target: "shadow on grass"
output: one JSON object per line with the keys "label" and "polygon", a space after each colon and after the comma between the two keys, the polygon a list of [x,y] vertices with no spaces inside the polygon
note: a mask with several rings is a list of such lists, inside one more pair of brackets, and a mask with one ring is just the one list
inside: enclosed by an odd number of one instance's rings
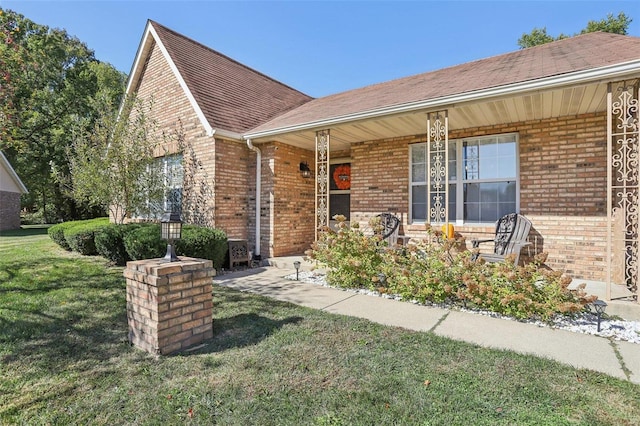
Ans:
{"label": "shadow on grass", "polygon": [[27,226],[23,226],[21,229],[9,230],[5,230],[0,232],[0,237],[23,237],[39,235],[47,235],[47,232],[50,225],[31,225]]}
{"label": "shadow on grass", "polygon": [[287,324],[296,324],[303,320],[303,317],[295,316],[290,317],[280,320],[276,320],[254,313],[243,313],[231,317],[215,319],[213,323],[214,333],[213,339],[200,353],[222,352],[229,349],[238,348],[254,345],[263,340]]}
{"label": "shadow on grass", "polygon": [[88,288],[105,289],[124,288],[121,272],[117,270],[105,272],[104,266],[98,265],[88,265],[89,260],[85,259],[81,262],[72,258],[50,257],[41,257],[36,263],[30,260],[20,261],[15,260],[8,264],[0,264],[0,294],[4,292],[19,292],[43,294],[56,290],[66,288],[76,288],[80,290]]}

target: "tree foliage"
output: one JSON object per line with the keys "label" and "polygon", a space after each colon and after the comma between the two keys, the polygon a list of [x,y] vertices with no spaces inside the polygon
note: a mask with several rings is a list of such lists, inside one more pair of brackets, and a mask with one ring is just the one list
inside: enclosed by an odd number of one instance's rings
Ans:
{"label": "tree foliage", "polygon": [[[82,126],[90,128],[106,105],[116,109],[124,90],[125,76],[108,64],[100,63],[85,43],[61,30],[37,24],[21,15],[11,11],[0,9],[0,146],[31,192],[23,200],[23,206],[31,210],[43,209],[46,222],[90,216],[104,212],[91,212],[88,206],[79,205],[58,187],[50,171],[54,164],[59,174],[69,174],[66,152],[71,143],[72,129]],[[110,102],[104,102],[104,98],[110,98]]]}
{"label": "tree foliage", "polygon": [[145,102],[135,98],[127,98],[124,103],[120,115],[112,113],[110,108],[104,108],[92,128],[81,128],[76,132],[71,148],[67,152],[70,166],[71,178],[68,186],[71,194],[77,201],[108,210],[112,218],[118,223],[123,223],[124,219],[137,215],[147,217],[156,216],[158,212],[152,211],[163,197],[165,189],[163,172],[155,156],[157,149],[166,143],[165,137],[158,131],[157,123],[150,117],[153,101]]}
{"label": "tree foliage", "polygon": [[[606,18],[599,21],[589,21],[586,27],[576,35],[599,31],[625,35],[632,20],[621,11],[616,18],[612,14],[608,14]],[[518,45],[522,48],[527,48],[570,37],[570,36],[562,33],[555,37],[547,33],[546,27],[541,28],[535,28],[529,33],[523,34],[518,40]]]}

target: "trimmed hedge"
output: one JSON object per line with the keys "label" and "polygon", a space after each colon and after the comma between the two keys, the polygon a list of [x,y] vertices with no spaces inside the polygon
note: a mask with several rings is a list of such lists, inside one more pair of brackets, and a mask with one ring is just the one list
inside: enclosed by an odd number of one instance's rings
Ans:
{"label": "trimmed hedge", "polygon": [[50,238],[57,244],[64,249],[69,251],[73,250],[85,255],[93,255],[97,254],[94,241],[94,236],[99,229],[109,224],[109,218],[97,218],[95,219],[65,222],[51,226],[47,231]]}
{"label": "trimmed hedge", "polygon": [[224,265],[225,259],[228,248],[227,236],[222,230],[195,226],[187,225],[183,227],[181,240],[176,241],[176,252],[185,256],[212,260],[214,268],[221,269]]}
{"label": "trimmed hedge", "polygon": [[131,260],[138,260],[164,257],[167,245],[165,241],[161,239],[159,224],[149,224],[133,229],[124,235],[123,239],[126,252]]}
{"label": "trimmed hedge", "polygon": [[68,245],[72,250],[84,255],[98,255],[94,239],[96,234],[100,232],[101,229],[109,225],[109,218],[98,218],[87,220],[71,222],[74,224],[64,229],[64,236]]}
{"label": "trimmed hedge", "polygon": [[[160,225],[156,223],[134,223],[123,225],[110,224],[107,218],[95,219],[62,223],[50,227],[48,231],[50,237],[59,245],[67,250],[72,250],[84,255],[93,255],[98,254],[120,266],[124,266],[128,260],[138,260],[164,257],[166,253],[167,242],[161,238]],[[228,246],[226,234],[222,230],[190,225],[183,225],[182,238],[176,242],[176,251],[178,255],[212,260],[214,268],[221,269],[224,265]]]}
{"label": "trimmed hedge", "polygon": [[[176,252],[178,256],[193,257],[212,260],[214,268],[219,269],[223,267],[228,247],[226,234],[222,230],[188,225],[184,225],[182,232],[182,239],[176,241]],[[137,260],[162,257],[166,254],[167,242],[161,239],[160,224],[149,224],[126,233],[124,237],[124,246],[130,259]]]}
{"label": "trimmed hedge", "polygon": [[73,226],[76,222],[63,222],[49,227],[47,231],[49,236],[54,242],[67,251],[71,251],[71,248],[67,242],[65,238],[64,233],[65,229]]}
{"label": "trimmed hedge", "polygon": [[124,266],[128,260],[132,260],[126,250],[124,239],[126,235],[134,230],[144,226],[149,226],[149,224],[133,223],[123,225],[111,224],[101,229],[99,233],[95,236],[95,242],[97,253],[113,262],[115,265]]}

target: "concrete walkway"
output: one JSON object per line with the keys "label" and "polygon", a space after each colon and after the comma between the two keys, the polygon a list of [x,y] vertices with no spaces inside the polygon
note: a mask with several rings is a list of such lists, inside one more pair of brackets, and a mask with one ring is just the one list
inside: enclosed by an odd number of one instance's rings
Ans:
{"label": "concrete walkway", "polygon": [[[253,293],[328,312],[363,318],[385,325],[396,326],[418,331],[432,332],[438,335],[491,348],[504,349],[551,359],[579,368],[589,369],[640,384],[640,344],[611,340],[607,338],[554,329],[528,324],[439,308],[428,307],[377,297],[368,296],[312,284],[285,279],[286,275],[295,274],[292,258],[274,262],[274,266],[251,269],[224,274],[214,278],[215,284]],[[633,306],[630,312],[640,312],[640,304],[636,310]],[[309,264],[303,262],[303,268],[308,270]]]}

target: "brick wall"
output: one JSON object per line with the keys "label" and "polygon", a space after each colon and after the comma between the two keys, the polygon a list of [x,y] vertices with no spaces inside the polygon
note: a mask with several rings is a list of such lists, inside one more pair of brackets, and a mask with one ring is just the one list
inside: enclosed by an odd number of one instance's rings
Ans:
{"label": "brick wall", "polygon": [[[586,115],[469,129],[450,131],[449,139],[515,132],[519,133],[520,165],[520,211],[534,223],[530,238],[537,249],[549,253],[547,265],[584,279],[605,280],[606,224],[606,114],[590,114]],[[426,141],[423,135],[409,137],[363,142],[352,145],[352,187],[351,194],[352,220],[366,226],[369,218],[380,212],[387,211],[397,214],[402,220],[401,233],[417,237],[424,236],[424,224],[408,224],[409,200],[409,144]],[[468,238],[492,238],[494,226],[465,225],[457,228]]]}
{"label": "brick wall", "polygon": [[163,262],[161,258],[128,262],[123,274],[126,279],[127,314],[129,327],[129,339],[131,343],[151,353],[164,355],[183,350],[213,337],[212,312],[213,305],[212,296],[212,278],[215,274],[211,260],[206,260],[183,257],[180,262]]}
{"label": "brick wall", "polygon": [[261,215],[263,240],[264,247],[272,257],[301,254],[308,249],[315,236],[315,180],[311,178],[302,178],[299,168],[300,162],[306,161],[313,168],[315,154],[311,151],[276,142],[268,144],[260,145],[263,154],[262,173],[263,178]]}
{"label": "brick wall", "polygon": [[0,191],[0,231],[20,228],[20,207],[21,209],[20,200],[20,193],[4,191]]}
{"label": "brick wall", "polygon": [[215,210],[216,226],[224,230],[231,239],[255,239],[255,170],[256,154],[249,150],[245,143],[225,140],[217,138],[215,144]]}

